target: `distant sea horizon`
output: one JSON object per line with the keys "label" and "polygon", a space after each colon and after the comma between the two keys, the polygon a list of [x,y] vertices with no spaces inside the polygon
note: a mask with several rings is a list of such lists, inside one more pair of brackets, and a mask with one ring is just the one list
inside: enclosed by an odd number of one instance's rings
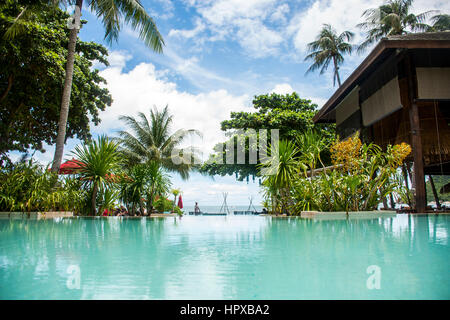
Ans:
{"label": "distant sea horizon", "polygon": [[[204,206],[199,204],[199,209],[200,207],[201,212],[214,213],[216,213],[220,211],[221,207],[221,205],[204,205]],[[228,208],[231,213],[233,213],[233,211],[244,211],[248,210],[249,206],[248,204],[246,205],[228,205]],[[194,210],[194,206],[184,206],[182,210],[186,213],[195,211]],[[251,211],[257,210],[258,212],[262,211],[263,207],[260,205],[255,205],[250,208]]]}

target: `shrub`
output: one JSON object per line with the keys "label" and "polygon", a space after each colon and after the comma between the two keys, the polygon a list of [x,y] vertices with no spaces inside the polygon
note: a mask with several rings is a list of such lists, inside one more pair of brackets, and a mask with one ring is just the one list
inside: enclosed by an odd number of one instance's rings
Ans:
{"label": "shrub", "polygon": [[80,181],[69,177],[59,177],[45,168],[30,160],[25,162],[19,162],[11,165],[6,168],[2,168],[0,172],[0,211],[21,211],[25,212],[36,211],[61,211],[59,210],[80,212],[85,205],[86,191],[82,190]]}
{"label": "shrub", "polygon": [[163,212],[171,211],[173,207],[173,201],[167,199],[163,197],[160,197],[154,202],[154,206],[157,211],[162,213]]}

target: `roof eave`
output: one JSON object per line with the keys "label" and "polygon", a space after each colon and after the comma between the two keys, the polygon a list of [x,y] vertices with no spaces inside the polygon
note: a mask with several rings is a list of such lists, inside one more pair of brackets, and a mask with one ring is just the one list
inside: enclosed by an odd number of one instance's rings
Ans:
{"label": "roof eave", "polygon": [[351,90],[354,86],[356,81],[361,77],[368,67],[372,65],[386,49],[411,49],[422,48],[426,49],[437,48],[450,48],[450,41],[446,40],[390,40],[387,38],[383,38],[363,61],[335,92],[319,111],[313,118],[313,122],[329,122],[323,119],[322,119],[341,98],[341,97],[347,90]]}

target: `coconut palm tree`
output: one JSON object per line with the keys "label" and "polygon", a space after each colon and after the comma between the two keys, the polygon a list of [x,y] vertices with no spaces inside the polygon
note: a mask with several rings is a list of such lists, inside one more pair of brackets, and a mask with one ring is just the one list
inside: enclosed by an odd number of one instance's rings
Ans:
{"label": "coconut palm tree", "polygon": [[82,179],[84,187],[92,190],[91,199],[91,211],[95,216],[96,212],[96,201],[98,192],[110,187],[113,182],[111,175],[119,169],[120,159],[120,155],[118,152],[118,146],[116,142],[112,141],[105,136],[100,136],[97,141],[92,141],[86,144],[76,146],[74,151],[72,153],[80,163],[80,169],[76,172]]}
{"label": "coconut palm tree", "polygon": [[436,12],[432,10],[416,15],[410,12],[413,0],[390,0],[378,7],[365,10],[362,16],[365,17],[366,21],[356,26],[367,32],[366,39],[358,48],[359,52],[363,51],[371,44],[381,39],[382,37],[394,35],[401,35],[410,32],[425,32],[431,27],[425,23],[425,21],[431,13]]}
{"label": "coconut palm tree", "polygon": [[354,35],[351,31],[345,31],[338,35],[334,29],[329,24],[325,24],[321,30],[316,40],[308,44],[308,51],[311,53],[305,57],[305,60],[313,60],[314,62],[309,68],[306,73],[320,69],[320,74],[323,74],[327,69],[330,63],[333,62],[334,69],[333,82],[334,86],[337,80],[338,86],[342,85],[339,74],[339,67],[344,61],[343,55],[352,53],[353,47],[349,42],[353,39]]}
{"label": "coconut palm tree", "polygon": [[140,163],[148,163],[152,161],[156,162],[163,168],[170,172],[176,172],[184,179],[189,178],[189,171],[193,168],[195,163],[200,163],[198,155],[198,150],[192,147],[186,148],[179,148],[180,144],[190,135],[196,135],[201,136],[200,132],[194,129],[180,129],[171,134],[171,125],[173,120],[173,116],[169,114],[168,105],[161,112],[156,109],[150,111],[149,117],[140,111],[137,119],[131,116],[121,116],[120,120],[124,121],[132,131],[126,130],[120,131],[118,140],[121,145],[121,151],[127,161],[129,166]]}
{"label": "coconut palm tree", "polygon": [[[164,41],[157,28],[156,24],[146,11],[139,0],[86,0],[88,6],[97,16],[102,22],[105,29],[105,38],[110,44],[118,39],[123,21],[130,26],[133,30],[137,30],[140,37],[149,48],[156,52],[161,53]],[[78,32],[81,26],[80,18],[83,4],[83,0],[39,0],[34,3],[27,1],[23,9],[12,25],[7,35],[14,36],[20,29],[20,25],[33,15],[29,12],[39,12],[39,10],[46,10],[54,6],[73,4],[75,5],[75,13],[72,20],[67,24],[70,29],[68,45],[68,51],[65,80],[60,109],[60,118],[58,124],[58,131],[56,140],[55,151],[52,167],[52,172],[57,172],[61,164],[66,136],[67,121],[69,110],[75,55],[75,50]]]}
{"label": "coconut palm tree", "polygon": [[448,14],[440,14],[432,17],[431,20],[434,24],[427,30],[433,32],[442,31],[446,31],[450,30],[450,15]]}

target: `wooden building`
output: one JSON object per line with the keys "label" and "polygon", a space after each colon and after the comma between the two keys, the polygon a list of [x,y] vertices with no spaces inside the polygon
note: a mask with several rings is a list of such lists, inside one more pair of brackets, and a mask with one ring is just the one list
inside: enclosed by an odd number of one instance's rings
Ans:
{"label": "wooden building", "polygon": [[365,59],[324,105],[314,118],[314,122],[335,122],[339,136],[345,138],[357,131],[366,142],[373,142],[383,147],[404,142],[410,144],[413,150],[409,160],[413,163],[413,178],[415,182],[415,200],[417,212],[426,212],[425,175],[450,175],[450,32],[438,32],[436,33],[419,33],[388,37],[381,40]]}

